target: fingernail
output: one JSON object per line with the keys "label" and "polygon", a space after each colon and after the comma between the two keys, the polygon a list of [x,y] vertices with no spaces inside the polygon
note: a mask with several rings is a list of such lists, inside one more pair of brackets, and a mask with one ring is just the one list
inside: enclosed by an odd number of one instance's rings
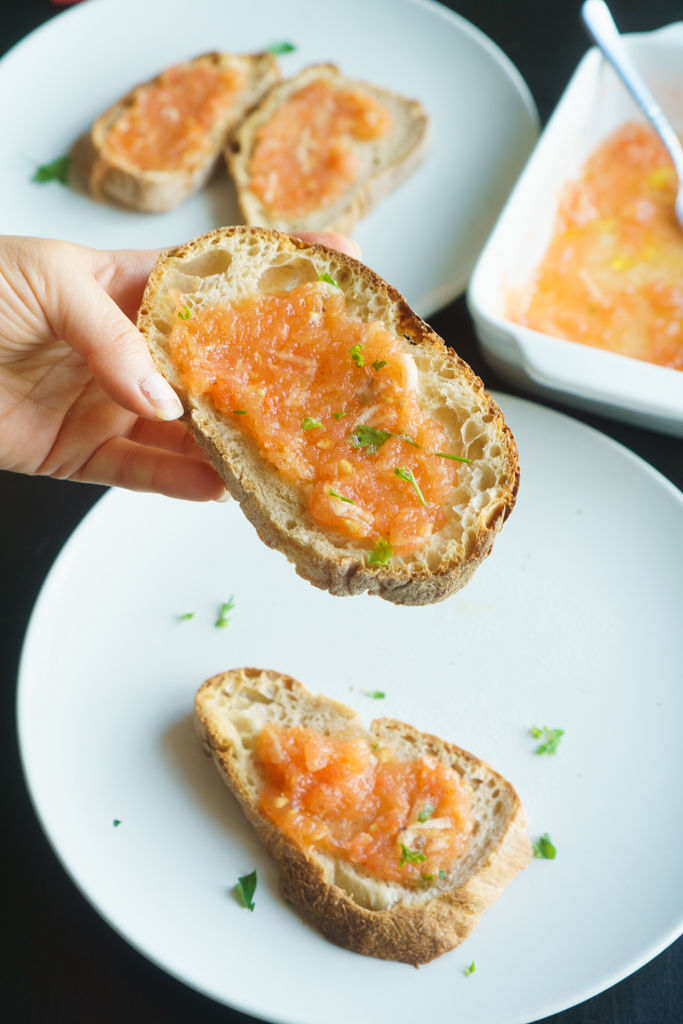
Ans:
{"label": "fingernail", "polygon": [[229,492],[225,490],[222,495],[214,500],[220,503],[224,503],[230,500],[231,496]]}
{"label": "fingernail", "polygon": [[141,382],[140,389],[157,417],[162,420],[172,420],[181,415],[183,408],[179,398],[168,383],[160,373],[154,373]]}

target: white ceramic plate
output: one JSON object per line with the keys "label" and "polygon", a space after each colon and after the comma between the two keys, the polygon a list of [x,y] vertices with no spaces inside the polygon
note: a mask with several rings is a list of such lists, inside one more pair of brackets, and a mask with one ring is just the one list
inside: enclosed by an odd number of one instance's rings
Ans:
{"label": "white ceramic plate", "polygon": [[[559,198],[566,183],[577,178],[583,164],[599,143],[626,121],[644,118],[612,69],[594,47],[582,59],[509,199],[475,266],[468,294],[468,301],[483,348],[490,363],[508,379],[532,391],[618,419],[683,437],[683,372],[541,334],[506,319],[506,300],[511,291],[528,288],[553,234]],[[683,94],[680,87],[680,70],[683,59],[683,22],[656,31],[626,37],[631,55],[679,134],[683,134]]]}
{"label": "white ceramic plate", "polygon": [[[263,546],[234,503],[201,505],[112,491],[89,514],[65,547],[43,588],[27,634],[19,681],[19,731],[24,767],[37,813],[64,867],[100,914],[137,949],[187,985],[252,1015],[287,1024],[342,1024],[371,1017],[375,1024],[457,1019],[472,1024],[525,1024],[587,998],[630,973],[674,940],[683,924],[683,820],[670,786],[683,773],[680,609],[683,561],[683,496],[629,451],[577,422],[517,399],[501,400],[519,444],[523,472],[519,502],[490,557],[464,591],[438,606],[397,608],[375,597],[334,598],[299,579],[283,557]],[[210,674],[241,664],[288,671],[309,686],[357,707],[366,718],[386,713],[447,737],[489,761],[516,785],[528,811],[532,837],[549,832],[559,851],[555,861],[534,860],[494,905],[462,947],[418,970],[337,949],[300,921],[278,895],[277,872],[196,740],[190,718],[195,689]],[[556,757],[536,756],[529,728],[533,723],[567,730]],[[253,914],[239,907],[230,893],[235,881],[256,867],[259,879]],[[214,628],[218,606],[234,594],[235,606],[228,628]],[[383,702],[362,695],[379,686],[387,693]],[[467,978],[463,968],[474,959],[477,970]]]}
{"label": "white ceramic plate", "polygon": [[480,250],[538,135],[537,115],[528,90],[514,66],[489,39],[463,19],[438,4],[415,0],[347,0],[331,7],[317,0],[254,0],[143,0],[89,0],[52,20],[12,50],[0,64],[0,94],[21,96],[21,103],[4,104],[0,169],[0,194],[11,198],[3,211],[3,232],[59,237],[98,247],[152,247],[178,244],[215,227],[242,221],[227,174],[219,177],[203,192],[168,214],[145,215],[93,202],[88,196],[56,184],[37,185],[29,181],[35,167],[65,153],[94,117],[132,87],[171,64],[210,49],[252,53],[284,39],[296,43],[297,51],[280,59],[286,77],[312,62],[335,61],[351,77],[364,78],[421,100],[434,122],[430,155],[412,178],[379,205],[355,233],[367,263],[399,289],[422,317],[431,314],[461,293]]}

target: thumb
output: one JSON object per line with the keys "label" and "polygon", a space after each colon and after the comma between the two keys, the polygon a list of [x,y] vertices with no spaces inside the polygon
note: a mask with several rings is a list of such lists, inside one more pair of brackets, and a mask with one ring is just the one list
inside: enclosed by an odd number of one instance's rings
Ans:
{"label": "thumb", "polygon": [[[56,277],[66,276],[69,280],[50,282],[60,299],[52,305],[59,312],[50,318],[53,331],[85,359],[94,378],[106,393],[121,406],[142,417],[169,420],[178,418],[183,410],[180,400],[163,376],[157,371],[142,335],[114,301],[98,283],[76,251],[66,267],[60,262]],[[63,299],[68,295],[68,305]]]}

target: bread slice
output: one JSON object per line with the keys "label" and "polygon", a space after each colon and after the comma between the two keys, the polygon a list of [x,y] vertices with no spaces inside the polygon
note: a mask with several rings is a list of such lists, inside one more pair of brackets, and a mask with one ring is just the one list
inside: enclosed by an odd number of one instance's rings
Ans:
{"label": "bread slice", "polygon": [[[281,864],[281,891],[298,912],[332,941],[355,952],[416,965],[427,962],[458,945],[477,924],[483,911],[493,903],[517,873],[529,863],[532,853],[523,807],[513,787],[487,764],[454,745],[392,719],[377,719],[366,729],[355,711],[326,697],[313,696],[300,682],[284,674],[252,668],[239,668],[212,677],[199,689],[195,701],[195,725],[204,747],[271,855]],[[258,807],[265,780],[262,765],[255,751],[256,738],[266,723],[312,728],[330,736],[367,739],[371,745],[394,749],[401,760],[412,761],[426,754],[452,767],[471,788],[474,830],[466,850],[450,867],[424,885],[382,881],[368,874],[363,867],[324,852],[306,851],[297,845]]]}
{"label": "bread slice", "polygon": [[[93,195],[97,198],[105,197],[135,210],[158,212],[171,210],[203,186],[220,158],[229,134],[244,115],[280,77],[278,62],[272,54],[241,55],[222,53],[208,53],[168,69],[150,81],[137,86],[95,120],[90,130],[76,142],[72,150],[73,163],[84,176]],[[199,68],[224,71],[234,71],[242,77],[239,88],[228,92],[229,104],[217,113],[215,121],[203,132],[199,150],[170,165],[152,169],[142,169],[133,158],[112,149],[108,143],[112,130],[123,123],[134,103],[149,90],[158,87],[170,73]],[[172,104],[162,112],[177,121],[180,114]]]}
{"label": "bread slice", "polygon": [[[415,171],[427,152],[430,122],[427,113],[419,102],[369,83],[348,78],[333,64],[318,64],[307,68],[295,76],[275,85],[237,129],[226,152],[226,159],[237,188],[238,200],[247,224],[266,226],[287,232],[335,230],[348,234],[355,223],[366,215],[386,195],[395,189]],[[261,130],[288,99],[315,81],[322,81],[339,88],[350,89],[382,104],[390,115],[390,125],[387,131],[376,139],[349,141],[359,165],[354,179],[337,199],[318,208],[296,215],[267,208],[252,189],[251,160]],[[305,146],[307,133],[312,130],[310,121],[301,125],[299,144]],[[306,173],[306,153],[302,150],[299,166],[301,177]]]}
{"label": "bread slice", "polygon": [[[182,399],[188,426],[266,544],[283,552],[305,579],[335,595],[355,595],[366,591],[398,604],[418,605],[439,601],[461,588],[492,549],[493,542],[514,505],[520,478],[516,444],[499,408],[471,369],[408,306],[398,292],[361,263],[337,251],[265,229],[240,226],[214,231],[160,257],[149,279],[137,321],[157,365]],[[319,526],[309,514],[307,488],[289,482],[261,453],[255,440],[242,429],[240,416],[221,415],[208,397],[187,392],[170,352],[169,338],[178,316],[178,294],[190,312],[268,292],[286,291],[301,283],[316,281],[321,274],[328,274],[344,293],[347,312],[367,323],[380,322],[400,340],[401,349],[414,364],[421,409],[440,423],[448,437],[451,451],[472,461],[459,467],[456,486],[445,508],[447,523],[423,548],[410,554],[396,555],[386,564],[369,564],[367,547],[339,532]]]}

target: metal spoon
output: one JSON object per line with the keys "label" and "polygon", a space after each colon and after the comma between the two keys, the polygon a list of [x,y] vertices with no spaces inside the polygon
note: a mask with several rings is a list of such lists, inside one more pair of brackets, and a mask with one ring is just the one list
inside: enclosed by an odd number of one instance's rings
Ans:
{"label": "metal spoon", "polygon": [[582,18],[588,31],[603,54],[611,64],[660,137],[673,162],[678,181],[677,192],[675,203],[675,214],[679,223],[683,228],[683,148],[671,125],[645,83],[627,51],[607,5],[603,0],[585,0],[581,10]]}

